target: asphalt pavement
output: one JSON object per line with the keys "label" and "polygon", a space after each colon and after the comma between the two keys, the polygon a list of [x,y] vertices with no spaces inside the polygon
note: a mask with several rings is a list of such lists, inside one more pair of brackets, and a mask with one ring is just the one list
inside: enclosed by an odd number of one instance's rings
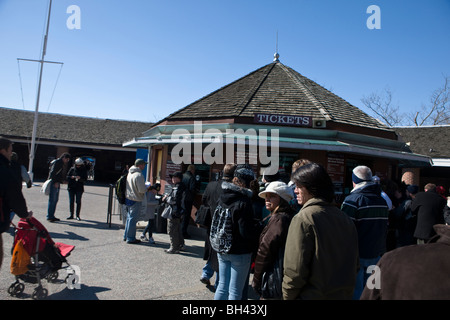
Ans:
{"label": "asphalt pavement", "polygon": [[[55,282],[41,281],[48,292],[47,300],[212,300],[214,296],[213,290],[199,281],[204,264],[203,255],[204,240],[202,231],[193,226],[189,226],[194,238],[185,240],[185,250],[178,254],[168,254],[163,251],[169,247],[169,237],[165,233],[153,233],[156,244],[143,243],[139,244],[128,244],[123,241],[123,225],[116,202],[113,206],[113,213],[111,227],[107,222],[108,196],[109,190],[108,186],[86,185],[82,200],[81,221],[65,219],[69,216],[69,203],[67,185],[62,185],[55,216],[62,220],[52,223],[46,220],[48,197],[40,192],[40,183],[36,183],[32,188],[28,189],[24,186],[23,191],[29,210],[33,211],[35,217],[46,227],[54,241],[74,245],[75,249],[67,259],[72,266],[79,281],[75,285],[66,285],[65,278],[72,272],[62,268]],[[8,295],[8,288],[15,280],[10,270],[13,231],[11,227],[11,232],[3,234],[4,255],[2,267],[0,271],[0,300],[31,300],[33,291],[37,285],[25,283],[24,293],[16,297]],[[16,216],[13,221],[17,223],[18,219]],[[143,228],[137,231],[138,236]],[[139,226],[145,226],[143,221]]]}

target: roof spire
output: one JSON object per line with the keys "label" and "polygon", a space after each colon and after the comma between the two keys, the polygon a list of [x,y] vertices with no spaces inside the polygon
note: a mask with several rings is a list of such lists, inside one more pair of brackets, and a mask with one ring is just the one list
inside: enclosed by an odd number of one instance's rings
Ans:
{"label": "roof spire", "polygon": [[280,56],[278,52],[278,31],[277,29],[276,38],[276,52],[275,52],[273,61],[275,62],[279,62],[279,56]]}

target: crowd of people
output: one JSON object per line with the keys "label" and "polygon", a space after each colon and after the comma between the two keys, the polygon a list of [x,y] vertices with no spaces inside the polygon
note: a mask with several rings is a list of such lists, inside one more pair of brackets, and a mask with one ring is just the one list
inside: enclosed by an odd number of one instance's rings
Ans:
{"label": "crowd of people", "polygon": [[[419,259],[408,261],[408,254],[404,254],[404,262],[398,257],[405,249],[419,256],[421,251],[433,252],[427,262],[433,265],[433,258],[441,261],[426,270],[433,270],[433,277],[421,274],[415,269],[418,273],[413,275],[418,282],[426,281],[431,289],[435,280],[445,278],[446,272],[443,267],[450,267],[448,240],[450,228],[448,219],[450,212],[441,188],[428,183],[422,193],[417,185],[405,185],[383,188],[378,177],[366,166],[356,166],[352,172],[353,189],[340,205],[336,203],[333,183],[324,166],[301,158],[293,164],[292,173],[288,180],[281,174],[263,175],[259,181],[252,167],[248,165],[225,164],[220,180],[210,182],[203,193],[201,206],[196,212],[203,217],[197,222],[206,228],[205,251],[204,255],[205,265],[201,271],[201,282],[209,286],[215,273],[215,300],[229,300],[247,299],[250,274],[253,273],[251,285],[255,292],[263,299],[378,299],[394,297],[398,299],[419,298],[450,298],[450,283],[441,280],[436,286],[439,290],[415,290],[413,294],[389,283],[402,264],[410,263],[413,269],[421,263]],[[186,230],[182,225],[189,222],[194,190],[192,179],[196,167],[190,166],[185,174],[178,172],[171,175],[172,190],[163,200],[171,210],[171,215],[168,219],[168,231],[170,238],[170,248],[165,252],[175,254],[183,250]],[[381,276],[372,274],[373,269],[382,271]],[[408,278],[403,277],[404,283],[408,282]],[[391,266],[398,263],[397,268]]]}
{"label": "crowd of people", "polygon": [[[450,282],[447,274],[450,267],[450,211],[443,188],[430,183],[421,192],[417,185],[403,185],[384,188],[368,166],[357,166],[352,171],[353,188],[341,204],[337,204],[332,180],[323,166],[301,158],[293,164],[291,177],[281,174],[263,175],[259,181],[252,166],[245,164],[225,164],[219,180],[210,182],[203,193],[201,206],[197,211],[200,224],[206,229],[204,265],[199,281],[209,286],[215,273],[215,300],[247,300],[250,274],[253,273],[251,287],[263,299],[450,299]],[[169,254],[177,254],[184,249],[193,204],[198,189],[195,178],[195,166],[190,165],[185,173],[177,172],[171,174],[171,191],[160,200],[156,198],[161,188],[159,184],[151,185],[145,182],[143,171],[148,162],[138,158],[126,174],[126,220],[123,240],[130,245],[147,241],[153,245],[152,231],[157,207],[167,208],[167,227],[170,240]],[[21,218],[32,217],[21,191],[22,181],[26,181],[20,170],[10,164],[13,157],[11,140],[0,138],[0,173],[1,177],[0,196],[0,247],[2,251],[1,233],[8,229],[11,216],[16,214]],[[73,166],[69,168],[70,154],[65,153],[50,164],[49,174],[50,186],[47,220],[56,223],[55,211],[61,183],[67,179],[70,204],[70,219],[80,219],[81,203],[87,172],[82,159],[75,159]],[[136,225],[144,210],[150,222],[138,239]],[[1,251],[0,266],[4,255]]]}

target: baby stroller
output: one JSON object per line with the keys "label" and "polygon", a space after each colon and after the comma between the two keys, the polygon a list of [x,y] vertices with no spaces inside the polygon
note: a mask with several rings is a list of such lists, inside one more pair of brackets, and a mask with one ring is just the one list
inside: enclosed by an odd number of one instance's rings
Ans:
{"label": "baby stroller", "polygon": [[[48,290],[42,286],[41,279],[45,279],[49,282],[54,282],[58,277],[58,270],[62,268],[63,263],[67,264],[67,268],[71,268],[66,258],[76,246],[73,246],[54,242],[46,229],[36,218],[32,217],[27,219],[21,219],[18,223],[17,227],[13,224],[15,228],[15,233],[13,247],[13,257],[11,263],[11,273],[15,275],[16,281],[9,286],[8,293],[12,296],[18,296],[24,291],[25,285],[21,281],[28,283],[38,284],[32,295],[32,299],[45,299],[48,294]],[[66,281],[70,278],[68,274]],[[19,258],[23,261],[20,264]]]}

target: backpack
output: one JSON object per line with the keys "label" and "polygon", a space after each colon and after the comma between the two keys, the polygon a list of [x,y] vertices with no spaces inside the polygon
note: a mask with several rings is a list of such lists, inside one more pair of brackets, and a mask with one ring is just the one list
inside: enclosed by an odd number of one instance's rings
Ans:
{"label": "backpack", "polygon": [[216,252],[221,253],[228,253],[231,248],[233,236],[232,235],[232,216],[231,212],[229,208],[223,207],[220,200],[214,212],[214,213],[211,225],[210,236],[210,242],[212,247]]}
{"label": "backpack", "polygon": [[127,175],[129,174],[124,174],[116,181],[115,186],[115,193],[118,200],[119,204],[125,204],[126,198],[126,187]]}

